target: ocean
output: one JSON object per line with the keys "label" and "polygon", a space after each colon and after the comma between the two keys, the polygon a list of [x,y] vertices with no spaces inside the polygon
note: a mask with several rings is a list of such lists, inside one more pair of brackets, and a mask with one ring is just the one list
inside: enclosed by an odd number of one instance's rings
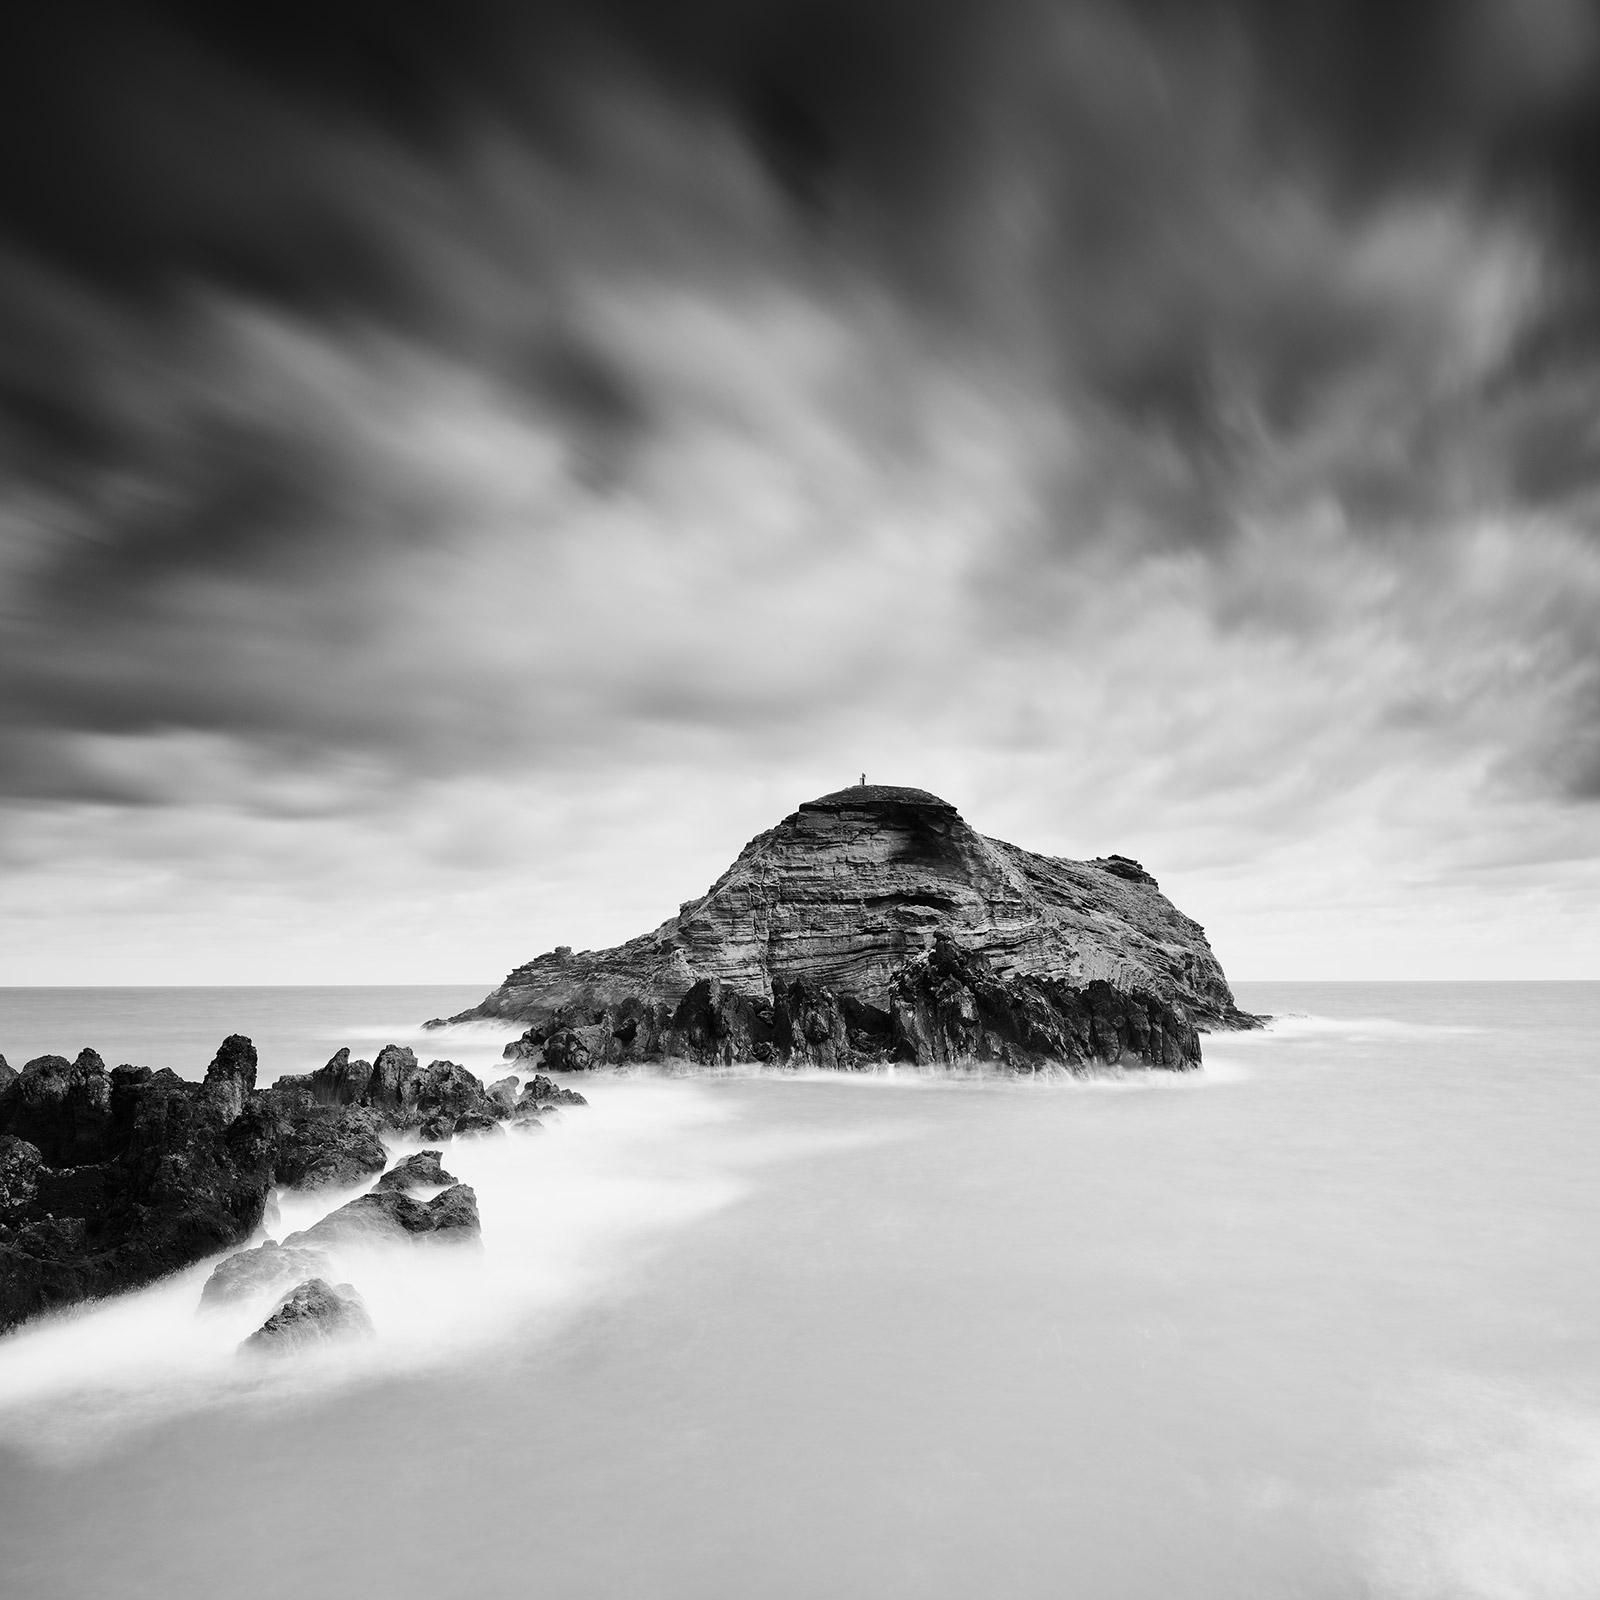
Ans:
{"label": "ocean", "polygon": [[[1080,1080],[760,1073],[598,1076],[576,1084],[592,1101],[539,1132],[456,1143],[445,1164],[479,1191],[485,1250],[372,1258],[358,1275],[377,1339],[304,1361],[241,1363],[232,1352],[247,1328],[195,1312],[208,1267],[0,1338],[0,1593],[22,1600],[252,1600],[369,1594],[389,1599],[874,1597],[1072,1596],[1077,1600],[1594,1600],[1600,1580],[1600,984],[1545,984],[1239,984],[1240,1003],[1277,1019],[1262,1033],[1207,1037],[1204,1071]],[[198,1077],[225,1032],[255,1037],[265,1080],[394,1039],[497,1077],[506,1028],[418,1029],[482,995],[462,989],[0,990],[0,1048],[12,1062],[81,1048]],[[280,1233],[339,1201],[285,1200]]]}

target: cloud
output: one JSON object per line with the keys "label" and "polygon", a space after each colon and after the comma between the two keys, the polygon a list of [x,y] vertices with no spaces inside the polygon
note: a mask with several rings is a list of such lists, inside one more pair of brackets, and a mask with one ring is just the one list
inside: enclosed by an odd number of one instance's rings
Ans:
{"label": "cloud", "polygon": [[[1374,873],[1406,860],[1443,883],[1535,836],[1549,855],[1599,849],[1600,695],[1594,405],[1600,382],[1597,36],[1587,6],[1168,3],[725,3],[422,7],[125,5],[105,15],[66,1],[30,16],[0,75],[0,801],[11,813],[11,869],[49,905],[54,860],[153,861],[146,914],[224,853],[249,880],[375,896],[386,871],[444,885],[534,864],[608,784],[640,786],[609,825],[638,832],[659,797],[721,787],[690,882],[631,865],[638,900],[674,904],[770,814],[872,758],[975,799],[996,831],[1094,854],[1131,832],[1201,874],[1250,852],[1351,839]],[[602,874],[608,831],[579,856]]]}

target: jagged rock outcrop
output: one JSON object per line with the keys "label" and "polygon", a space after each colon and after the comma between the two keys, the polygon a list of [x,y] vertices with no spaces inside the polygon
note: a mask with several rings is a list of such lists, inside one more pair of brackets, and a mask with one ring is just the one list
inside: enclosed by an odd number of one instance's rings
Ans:
{"label": "jagged rock outcrop", "polygon": [[401,1190],[454,1185],[459,1181],[442,1167],[442,1150],[425,1149],[408,1156],[382,1175],[375,1187],[378,1190]]}
{"label": "jagged rock outcrop", "polygon": [[308,1075],[279,1078],[275,1088],[305,1090],[317,1105],[331,1109],[360,1108],[374,1113],[381,1125],[398,1130],[419,1130],[428,1139],[443,1139],[458,1133],[482,1132],[509,1114],[509,1109],[485,1091],[482,1082],[463,1065],[438,1059],[421,1068],[411,1049],[387,1044],[372,1063],[350,1059],[349,1049],[342,1049],[323,1067]]}
{"label": "jagged rock outcrop", "polygon": [[391,1243],[422,1236],[434,1236],[446,1242],[477,1241],[481,1231],[475,1193],[468,1185],[457,1183],[424,1205],[399,1189],[378,1189],[352,1200],[307,1229],[289,1235],[283,1242],[286,1247],[316,1248]]}
{"label": "jagged rock outcrop", "polygon": [[374,1330],[361,1295],[348,1283],[332,1286],[319,1277],[300,1283],[257,1331],[241,1343],[240,1353],[287,1353],[335,1340],[371,1335]]}
{"label": "jagged rock outcrop", "polygon": [[221,1081],[194,1084],[168,1072],[121,1065],[109,1074],[94,1051],[84,1050],[72,1064],[59,1057],[37,1057],[0,1095],[0,1135],[6,1135],[0,1211],[0,1330],[42,1310],[136,1286],[244,1241],[260,1222],[273,1176],[274,1147],[251,1118],[233,1114],[237,1050],[225,1060]]}
{"label": "jagged rock outcrop", "polygon": [[[424,1126],[443,1134],[496,1128],[511,1113],[465,1069],[445,1061],[419,1069],[411,1052],[388,1046],[370,1068],[342,1052],[317,1073],[256,1089],[257,1055],[249,1040],[236,1034],[224,1041],[201,1083],[185,1080],[170,1071],[123,1065],[109,1072],[96,1052],[36,1058],[0,1086],[0,1332],[38,1312],[143,1285],[204,1258],[243,1245],[262,1223],[274,1185],[306,1188],[353,1186],[383,1171],[389,1159],[380,1134]],[[389,1218],[401,1235],[424,1232],[476,1237],[478,1224],[473,1191],[458,1185],[427,1207],[395,1194],[418,1213]],[[250,1251],[256,1260],[230,1268],[241,1280],[281,1270]]]}
{"label": "jagged rock outcrop", "polygon": [[1044,857],[975,833],[948,802],[917,789],[860,786],[813,800],[750,843],[711,889],[653,932],[606,951],[576,953],[564,946],[513,971],[480,1005],[451,1020],[509,1019],[532,1024],[506,1056],[561,1073],[635,1061],[679,1059],[708,1064],[753,1060],[847,1068],[897,1060],[932,1065],[990,1061],[1022,1069],[1124,1062],[1179,1068],[1199,1064],[1199,1029],[1247,1026],[1200,926],[1173,907],[1139,863],[1118,855],[1085,862]]}
{"label": "jagged rock outcrop", "polygon": [[588,1103],[579,1092],[555,1084],[548,1076],[536,1073],[524,1085],[516,1102],[514,1116],[519,1123],[536,1123],[544,1113],[558,1110],[565,1106],[582,1106]]}

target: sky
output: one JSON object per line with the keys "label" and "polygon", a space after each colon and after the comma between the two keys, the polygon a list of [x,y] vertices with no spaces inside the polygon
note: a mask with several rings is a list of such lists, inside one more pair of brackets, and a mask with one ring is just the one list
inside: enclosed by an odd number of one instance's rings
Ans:
{"label": "sky", "polygon": [[934,789],[983,832],[1050,855],[1133,855],[1201,922],[1232,978],[1600,978],[1600,8],[1573,0],[658,0],[52,4],[8,17],[0,73],[0,984],[494,982],[555,943],[598,948],[655,926],[798,803],[858,778]]}

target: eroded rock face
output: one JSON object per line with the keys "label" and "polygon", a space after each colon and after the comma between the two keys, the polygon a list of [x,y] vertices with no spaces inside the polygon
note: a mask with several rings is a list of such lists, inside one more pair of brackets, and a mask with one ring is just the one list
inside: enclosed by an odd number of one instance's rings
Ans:
{"label": "eroded rock face", "polygon": [[[750,843],[711,889],[653,932],[610,950],[575,954],[565,946],[518,969],[481,1004],[453,1021],[499,1016],[532,1025],[507,1056],[563,1073],[601,1064],[676,1058],[705,1063],[747,1060],[849,1067],[899,1059],[941,1065],[968,1059],[1034,1064],[1132,1060],[1165,1067],[1198,1062],[1197,1028],[1247,1026],[1200,926],[1175,909],[1140,864],[1118,855],[1084,863],[1043,857],[977,834],[948,803],[924,791],[874,786],[843,790],[808,803]],[[941,943],[978,963],[970,973],[924,969]]]}
{"label": "eroded rock face", "polygon": [[372,1335],[374,1327],[359,1293],[349,1284],[331,1285],[319,1277],[300,1283],[256,1332],[240,1344],[241,1353],[256,1354],[288,1353],[336,1340]]}

